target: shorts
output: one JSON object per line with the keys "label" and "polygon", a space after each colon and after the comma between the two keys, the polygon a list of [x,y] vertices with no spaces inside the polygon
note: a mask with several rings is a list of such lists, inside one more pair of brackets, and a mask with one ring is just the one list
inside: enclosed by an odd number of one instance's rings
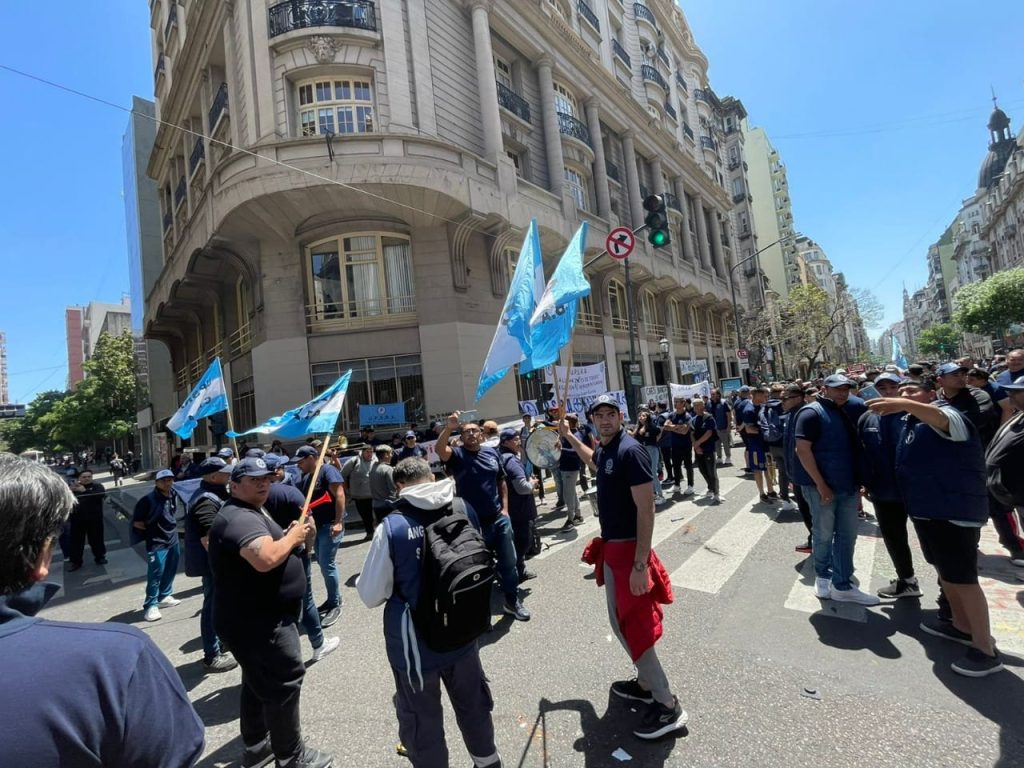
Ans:
{"label": "shorts", "polygon": [[925,560],[934,567],[942,580],[954,584],[978,584],[977,556],[981,528],[957,525],[949,521],[912,518],[912,522],[917,533]]}
{"label": "shorts", "polygon": [[764,444],[760,437],[752,435],[746,435],[745,439],[747,467],[752,470],[762,472],[766,471],[766,456]]}

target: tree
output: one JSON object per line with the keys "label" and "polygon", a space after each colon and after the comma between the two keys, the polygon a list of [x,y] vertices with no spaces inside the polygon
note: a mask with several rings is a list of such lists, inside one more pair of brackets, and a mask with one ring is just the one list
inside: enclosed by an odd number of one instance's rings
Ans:
{"label": "tree", "polygon": [[1024,268],[1017,268],[997,273],[984,281],[969,284],[961,288],[955,296],[954,322],[964,330],[993,337],[1003,337],[1010,325],[1024,322]]}
{"label": "tree", "polygon": [[916,342],[917,349],[923,354],[929,355],[933,354],[945,358],[953,358],[960,346],[960,333],[954,324],[940,323],[928,327],[922,330],[918,335]]}
{"label": "tree", "polygon": [[38,394],[26,408],[26,415],[21,418],[0,420],[0,442],[4,442],[5,450],[18,454],[30,449],[46,450],[51,444],[47,428],[43,424],[44,420],[66,396],[66,393],[57,391],[47,391]]}

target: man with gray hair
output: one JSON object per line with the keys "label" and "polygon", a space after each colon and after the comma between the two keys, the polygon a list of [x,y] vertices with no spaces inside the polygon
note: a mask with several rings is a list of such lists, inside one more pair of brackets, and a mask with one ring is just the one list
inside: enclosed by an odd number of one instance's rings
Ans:
{"label": "man with gray hair", "polygon": [[204,749],[204,730],[172,665],[145,633],[124,624],[53,622],[38,618],[37,613],[60,589],[59,585],[46,582],[55,540],[75,503],[67,484],[49,468],[0,452],[0,680],[0,711],[16,714],[16,723],[0,732],[0,749],[4,764],[43,766],[74,765],[136,765],[177,767],[194,765]]}

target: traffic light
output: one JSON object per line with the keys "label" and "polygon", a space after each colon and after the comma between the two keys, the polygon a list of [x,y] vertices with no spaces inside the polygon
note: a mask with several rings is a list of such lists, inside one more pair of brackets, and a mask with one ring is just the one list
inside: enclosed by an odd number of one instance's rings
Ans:
{"label": "traffic light", "polygon": [[645,224],[649,230],[647,238],[649,243],[655,248],[660,248],[669,245],[671,240],[668,228],[668,219],[664,196],[654,194],[645,198],[642,205],[647,213],[645,220]]}

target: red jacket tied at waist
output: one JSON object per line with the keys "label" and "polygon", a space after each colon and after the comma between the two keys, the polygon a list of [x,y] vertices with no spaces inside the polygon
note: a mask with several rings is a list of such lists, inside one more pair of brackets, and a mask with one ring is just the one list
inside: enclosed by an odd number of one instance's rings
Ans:
{"label": "red jacket tied at waist", "polygon": [[594,565],[598,587],[604,586],[604,564],[608,565],[613,575],[617,618],[620,632],[627,644],[633,661],[637,660],[661,638],[663,630],[663,604],[671,604],[674,598],[669,575],[655,552],[651,550],[648,566],[648,576],[653,583],[652,587],[645,595],[635,596],[630,590],[629,581],[635,559],[636,541],[608,542],[596,536],[586,547],[581,558],[583,562]]}

